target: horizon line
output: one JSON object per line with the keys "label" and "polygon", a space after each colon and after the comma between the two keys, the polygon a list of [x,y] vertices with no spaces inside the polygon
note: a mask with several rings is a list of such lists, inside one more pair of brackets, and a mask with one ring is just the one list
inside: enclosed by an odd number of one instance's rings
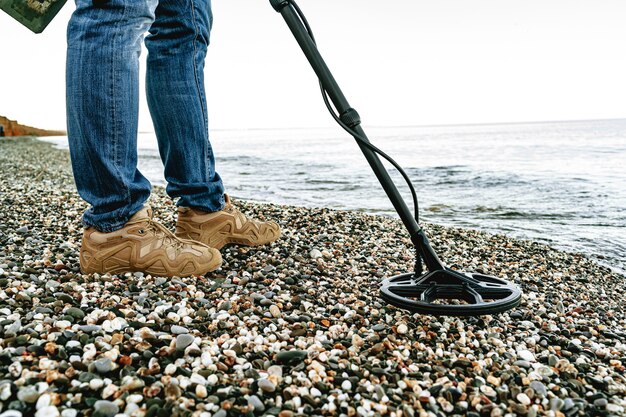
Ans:
{"label": "horizon line", "polygon": [[[451,123],[412,124],[388,125],[374,125],[362,124],[366,128],[421,128],[444,127],[482,126],[513,125],[524,125],[548,123],[570,123],[593,122],[622,121],[626,121],[626,117],[614,117],[612,118],[569,119],[553,120],[535,120],[521,121],[499,122],[473,122]],[[247,131],[270,130],[293,130],[328,129],[340,126],[334,124],[330,124],[327,126],[273,127],[242,127],[240,128],[232,127],[210,128],[211,131]],[[154,134],[154,130],[139,130],[138,134]],[[48,128],[42,128],[42,130],[57,131],[61,131],[65,132],[64,130]]]}
{"label": "horizon line", "polygon": [[[441,127],[483,126],[502,125],[516,125],[531,124],[554,123],[568,123],[591,122],[618,121],[622,120],[626,121],[626,117],[614,117],[616,118],[578,119],[549,120],[514,121],[508,122],[472,122],[441,124],[418,124],[396,125],[374,125],[362,124],[367,128],[418,128]],[[284,127],[257,127],[235,128],[217,128],[209,129],[212,131],[237,131],[260,130],[297,130],[320,129],[327,129],[340,126],[334,124],[327,126]],[[154,133],[154,131],[141,131],[138,133]]]}

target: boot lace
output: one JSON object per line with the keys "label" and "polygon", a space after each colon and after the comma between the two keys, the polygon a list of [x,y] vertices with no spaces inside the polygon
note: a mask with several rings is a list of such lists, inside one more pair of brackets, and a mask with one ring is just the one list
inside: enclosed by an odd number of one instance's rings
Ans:
{"label": "boot lace", "polygon": [[152,231],[157,237],[162,238],[164,243],[172,246],[177,252],[184,248],[184,243],[178,238],[169,230],[159,223],[151,219],[146,219],[146,225],[142,230],[148,231]]}

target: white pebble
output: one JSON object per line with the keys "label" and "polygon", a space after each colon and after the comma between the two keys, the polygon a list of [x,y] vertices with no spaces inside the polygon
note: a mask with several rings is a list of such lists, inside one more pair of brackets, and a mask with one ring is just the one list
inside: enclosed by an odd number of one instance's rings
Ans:
{"label": "white pebble", "polygon": [[226,349],[228,350],[224,350],[223,353],[225,356],[233,358],[236,358],[237,356],[236,352],[233,350],[232,350]]}
{"label": "white pebble", "polygon": [[47,406],[40,409],[36,412],[35,417],[57,417],[61,415],[56,407],[57,406]]}
{"label": "white pebble", "polygon": [[54,327],[56,327],[60,329],[66,329],[70,328],[72,324],[69,321],[65,320],[58,320],[54,322]]}
{"label": "white pebble", "polygon": [[521,393],[516,396],[517,400],[522,404],[527,406],[531,404],[531,401],[529,397],[524,393]]}
{"label": "white pebble", "polygon": [[137,394],[132,394],[127,397],[126,400],[127,403],[136,403],[134,404],[140,403],[143,399],[143,395]]}
{"label": "white pebble", "polygon": [[281,312],[278,306],[277,306],[273,304],[269,307],[269,310],[272,316],[275,318],[281,317]]}
{"label": "white pebble", "polygon": [[521,350],[517,352],[519,358],[521,358],[521,359],[529,362],[533,362],[536,361],[534,354],[528,350]]}
{"label": "white pebble", "polygon": [[173,364],[168,364],[165,369],[164,372],[165,375],[172,375],[176,372],[177,368],[177,366]]}
{"label": "white pebble", "polygon": [[44,408],[50,406],[51,402],[51,396],[48,394],[42,394],[38,399],[36,403],[36,409],[39,410]]}
{"label": "white pebble", "polygon": [[196,385],[195,394],[200,398],[206,398],[208,394],[206,387],[203,385]]}
{"label": "white pebble", "polygon": [[218,379],[217,375],[213,374],[212,374],[207,377],[207,385],[212,386],[216,385],[217,384],[219,379]]}

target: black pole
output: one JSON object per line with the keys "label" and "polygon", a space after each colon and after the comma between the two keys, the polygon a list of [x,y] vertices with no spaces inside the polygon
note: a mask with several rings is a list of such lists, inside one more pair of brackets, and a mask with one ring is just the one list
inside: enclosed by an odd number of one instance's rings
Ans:
{"label": "black pole", "polygon": [[[291,30],[322,84],[327,91],[335,107],[340,115],[354,113],[354,109],[352,109],[319,52],[316,46],[305,29],[298,15],[288,2],[272,0],[271,2],[275,9],[280,12]],[[409,209],[399,193],[377,155],[367,147],[358,144],[371,166],[405,225],[411,235],[418,233],[420,229]],[[357,124],[351,128],[367,140],[367,137],[361,126]]]}

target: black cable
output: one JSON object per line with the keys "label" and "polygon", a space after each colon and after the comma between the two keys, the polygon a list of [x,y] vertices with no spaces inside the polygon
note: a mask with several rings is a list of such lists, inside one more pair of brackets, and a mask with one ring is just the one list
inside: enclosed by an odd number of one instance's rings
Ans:
{"label": "black cable", "polygon": [[[365,138],[344,123],[337,114],[336,109],[333,109],[328,97],[328,93],[320,80],[320,87],[325,104],[335,121],[348,133],[354,137],[358,142],[379,155],[385,159],[394,166],[394,167],[402,176],[409,188],[412,196],[414,209],[414,218],[419,225],[419,208],[416,191],[415,190],[412,182],[402,167],[383,151],[371,143]],[[316,42],[311,28],[306,18],[301,10],[294,0],[288,0],[290,4],[295,10],[298,16],[305,27],[313,43],[316,44]]]}

